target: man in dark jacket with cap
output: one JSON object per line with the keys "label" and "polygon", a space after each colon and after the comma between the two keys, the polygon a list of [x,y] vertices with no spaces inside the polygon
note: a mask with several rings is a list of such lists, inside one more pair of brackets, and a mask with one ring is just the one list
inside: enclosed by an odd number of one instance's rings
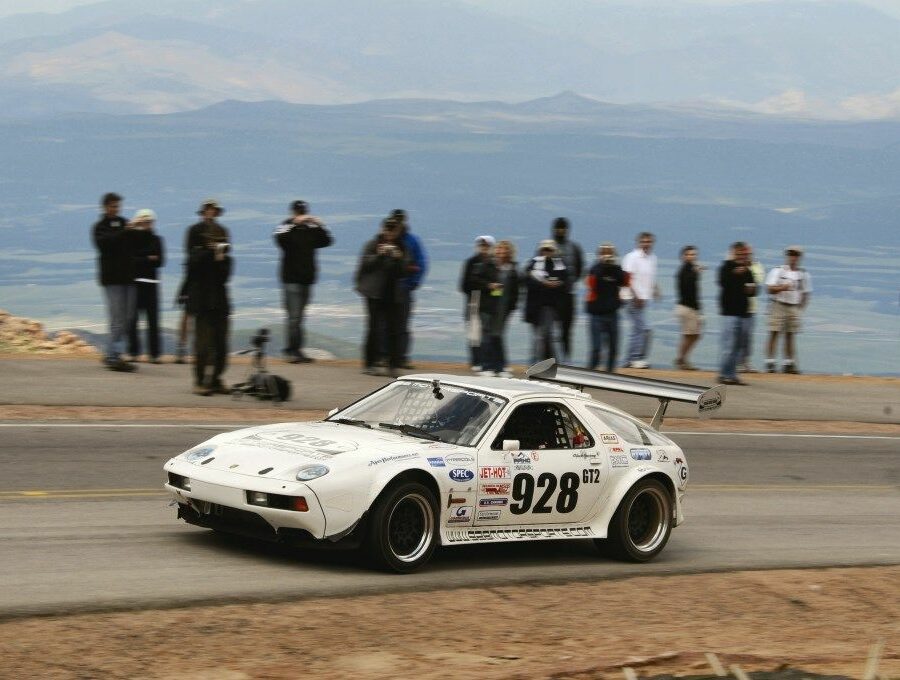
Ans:
{"label": "man in dark jacket with cap", "polygon": [[316,249],[332,245],[333,238],[321,220],[308,213],[308,203],[298,199],[291,204],[292,217],[285,220],[275,229],[274,237],[282,252],[280,274],[283,287],[283,299],[287,317],[284,354],[291,363],[305,363],[313,360],[303,352],[304,336],[304,319],[305,309],[311,298],[312,287],[317,277]]}
{"label": "man in dark jacket with cap", "polygon": [[[215,393],[228,394],[228,390],[222,382],[221,377],[227,365],[227,341],[230,306],[227,284],[232,272],[231,248],[228,231],[216,220],[224,211],[215,200],[210,199],[204,202],[199,212],[203,219],[189,229],[187,239],[188,260],[185,290],[187,295],[187,310],[195,319],[195,359],[194,363],[195,379],[194,393],[206,396]],[[211,373],[206,372],[211,365]]]}
{"label": "man in dark jacket with cap", "polygon": [[566,293],[558,296],[557,318],[560,328],[559,337],[563,358],[567,360],[571,354],[571,329],[577,314],[576,305],[576,293],[577,285],[582,276],[584,267],[584,257],[580,245],[569,238],[570,225],[568,219],[564,217],[558,217],[553,221],[552,231],[558,254],[565,264],[567,272]]}
{"label": "man in dark jacket with cap", "polygon": [[98,252],[98,277],[106,298],[108,318],[108,331],[103,362],[109,369],[124,372],[134,371],[136,367],[123,360],[121,356],[135,312],[136,296],[132,237],[134,233],[120,213],[122,197],[114,193],[106,193],[102,199],[103,216],[93,225],[92,236]]}

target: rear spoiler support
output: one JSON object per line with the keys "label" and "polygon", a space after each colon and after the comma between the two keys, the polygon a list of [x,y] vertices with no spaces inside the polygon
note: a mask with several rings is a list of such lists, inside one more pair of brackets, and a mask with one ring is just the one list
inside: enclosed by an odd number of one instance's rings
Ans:
{"label": "rear spoiler support", "polygon": [[558,364],[555,359],[551,358],[537,363],[527,369],[525,376],[529,379],[554,382],[569,385],[582,389],[586,387],[645,396],[654,397],[660,402],[651,422],[651,427],[658,430],[662,424],[670,400],[697,404],[699,417],[704,418],[720,408],[725,400],[725,388],[721,385],[708,387],[601,372],[577,367]]}

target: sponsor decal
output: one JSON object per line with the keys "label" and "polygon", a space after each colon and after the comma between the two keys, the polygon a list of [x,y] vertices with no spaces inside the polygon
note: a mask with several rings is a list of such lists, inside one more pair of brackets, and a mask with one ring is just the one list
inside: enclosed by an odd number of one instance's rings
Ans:
{"label": "sponsor decal", "polygon": [[244,446],[260,448],[305,456],[313,460],[324,461],[335,455],[356,450],[359,446],[354,442],[339,442],[290,431],[280,431],[276,430],[250,434],[235,441],[235,443]]}
{"label": "sponsor decal", "polygon": [[590,459],[595,458],[599,456],[599,453],[595,451],[581,451],[573,454],[573,458]]}
{"label": "sponsor decal", "polygon": [[476,474],[472,470],[461,468],[456,468],[451,470],[450,470],[448,474],[451,480],[458,482],[467,482],[473,480]]}
{"label": "sponsor decal", "polygon": [[436,442],[431,444],[426,448],[433,449],[452,449],[456,447],[456,445],[448,443],[442,442]]}
{"label": "sponsor decal", "polygon": [[374,466],[386,463],[392,463],[419,458],[419,453],[411,453],[409,454],[402,454],[382,457],[382,458],[371,460],[368,465],[370,466]]}
{"label": "sponsor decal", "polygon": [[518,471],[525,470],[532,470],[532,455],[536,461],[538,455],[535,451],[533,455],[523,451],[518,452],[513,452],[511,456],[513,464],[513,468]]}
{"label": "sponsor decal", "polygon": [[605,444],[619,444],[619,439],[617,435],[613,433],[607,433],[605,434],[601,434],[601,441]]}
{"label": "sponsor decal", "polygon": [[492,467],[483,467],[479,468],[479,475],[480,479],[510,479],[510,471],[508,466],[494,466]]}
{"label": "sponsor decal", "polygon": [[678,457],[676,457],[674,461],[674,464],[676,467],[680,465],[683,465],[684,462],[682,458]]}
{"label": "sponsor decal", "polygon": [[684,489],[688,481],[689,475],[688,469],[686,465],[682,464],[683,465],[679,466],[677,472],[679,480],[679,488]]}
{"label": "sponsor decal", "polygon": [[427,461],[431,467],[444,467],[446,466],[443,458],[437,457],[427,457]]}
{"label": "sponsor decal", "polygon": [[444,459],[448,464],[453,465],[469,465],[474,463],[474,457],[469,455],[461,454],[453,454],[455,455],[445,456]]}
{"label": "sponsor decal", "polygon": [[704,413],[716,410],[720,408],[722,404],[722,395],[717,391],[713,391],[713,392],[703,395],[698,402],[699,413]]}
{"label": "sponsor decal", "polygon": [[612,467],[615,468],[629,467],[629,456],[622,454],[611,454],[610,457],[610,462]]}
{"label": "sponsor decal", "polygon": [[478,520],[495,521],[500,519],[501,514],[501,510],[479,510],[477,517]]}
{"label": "sponsor decal", "polygon": [[587,469],[582,469],[582,481],[585,483],[599,483],[601,480],[600,470],[596,468],[591,468]]}
{"label": "sponsor decal", "polygon": [[624,448],[617,446],[613,447],[609,447],[611,448],[609,450],[613,453],[624,453]]}
{"label": "sponsor decal", "polygon": [[504,496],[509,495],[511,484],[509,483],[497,483],[493,484],[482,484],[480,490],[481,493],[485,495],[493,495]]}
{"label": "sponsor decal", "polygon": [[594,535],[593,530],[587,526],[582,527],[513,529],[474,529],[452,530],[446,532],[447,541],[451,543],[470,542],[511,541],[543,539],[588,538]]}
{"label": "sponsor decal", "polygon": [[660,450],[658,450],[657,455],[657,461],[660,462],[668,462],[669,460],[668,456],[666,455],[664,451]]}
{"label": "sponsor decal", "polygon": [[509,499],[507,498],[483,498],[479,500],[479,506],[483,507],[500,506],[507,506]]}
{"label": "sponsor decal", "polygon": [[641,448],[635,449],[630,449],[630,454],[632,459],[639,461],[647,461],[652,460],[652,455],[650,450]]}
{"label": "sponsor decal", "polygon": [[472,520],[472,516],[473,506],[462,506],[451,510],[449,520],[448,518],[448,523],[470,523]]}

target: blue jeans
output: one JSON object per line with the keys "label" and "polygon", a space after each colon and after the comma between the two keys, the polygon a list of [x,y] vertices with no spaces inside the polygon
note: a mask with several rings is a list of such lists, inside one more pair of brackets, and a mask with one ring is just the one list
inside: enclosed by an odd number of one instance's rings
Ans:
{"label": "blue jeans", "polygon": [[559,359],[556,354],[556,345],[554,335],[557,317],[556,311],[553,307],[547,306],[541,306],[539,309],[538,323],[533,325],[533,364],[548,358],[555,358]]}
{"label": "blue jeans", "polygon": [[132,284],[112,284],[103,287],[106,299],[108,319],[108,330],[105,353],[105,362],[115,362],[119,360],[121,353],[125,352],[125,347],[135,314],[136,300],[136,286]]}
{"label": "blue jeans", "polygon": [[628,362],[640,360],[645,358],[647,346],[647,333],[648,329],[645,319],[645,314],[647,301],[644,301],[644,306],[638,308],[634,303],[634,299],[627,303],[626,309],[631,321],[631,327],[627,357]]}
{"label": "blue jeans", "polygon": [[720,370],[720,378],[737,379],[737,365],[746,342],[748,332],[751,327],[752,321],[751,317],[724,316],[721,334],[721,344],[722,358]]}
{"label": "blue jeans", "polygon": [[283,288],[284,305],[287,313],[287,319],[285,333],[286,346],[284,350],[285,354],[297,354],[302,350],[304,339],[304,328],[303,328],[305,309],[311,297],[312,284],[284,283]]}
{"label": "blue jeans", "polygon": [[602,349],[605,339],[607,347],[606,369],[609,373],[614,371],[618,340],[618,313],[615,311],[610,313],[589,315],[590,325],[591,347],[588,359],[588,368],[595,369],[600,363],[602,356]]}

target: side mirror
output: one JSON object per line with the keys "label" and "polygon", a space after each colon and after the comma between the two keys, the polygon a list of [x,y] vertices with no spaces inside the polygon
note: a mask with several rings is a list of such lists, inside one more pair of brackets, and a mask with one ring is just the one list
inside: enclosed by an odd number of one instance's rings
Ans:
{"label": "side mirror", "polygon": [[503,440],[502,447],[504,451],[516,451],[520,450],[520,440]]}
{"label": "side mirror", "polygon": [[327,417],[330,417],[336,414],[339,410],[338,408],[333,408],[327,413]]}

